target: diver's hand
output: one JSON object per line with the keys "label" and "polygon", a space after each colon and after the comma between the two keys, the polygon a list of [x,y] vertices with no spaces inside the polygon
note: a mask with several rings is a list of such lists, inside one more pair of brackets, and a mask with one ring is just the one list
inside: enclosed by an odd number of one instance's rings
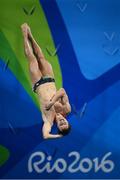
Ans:
{"label": "diver's hand", "polygon": [[53,101],[51,101],[46,105],[46,109],[47,111],[51,109],[50,108],[54,105]]}
{"label": "diver's hand", "polygon": [[62,134],[49,134],[47,135],[42,137],[45,139],[52,139],[64,137],[63,136]]}

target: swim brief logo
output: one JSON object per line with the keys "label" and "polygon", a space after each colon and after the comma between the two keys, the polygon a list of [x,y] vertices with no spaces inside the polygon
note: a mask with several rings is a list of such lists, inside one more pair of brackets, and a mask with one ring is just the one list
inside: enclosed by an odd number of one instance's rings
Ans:
{"label": "swim brief logo", "polygon": [[68,158],[72,158],[73,161],[70,163],[68,163],[65,159],[61,158],[56,159],[54,163],[53,162],[52,156],[47,156],[46,158],[46,154],[42,152],[36,152],[31,155],[28,161],[28,172],[31,173],[34,171],[38,173],[41,173],[45,171],[48,173],[53,173],[51,172],[55,171],[59,173],[63,173],[66,171],[68,171],[70,173],[74,173],[78,172],[87,173],[91,171],[92,169],[96,173],[101,170],[105,173],[109,173],[114,170],[115,165],[113,161],[109,159],[108,158],[113,154],[110,152],[106,153],[102,158],[103,159],[100,159],[97,157],[93,159],[87,158],[85,158],[81,159],[80,153],[75,151],[68,153]]}

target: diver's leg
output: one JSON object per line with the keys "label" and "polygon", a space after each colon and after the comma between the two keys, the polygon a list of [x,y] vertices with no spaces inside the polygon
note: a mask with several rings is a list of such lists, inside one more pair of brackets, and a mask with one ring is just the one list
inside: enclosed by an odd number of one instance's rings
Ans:
{"label": "diver's leg", "polygon": [[44,60],[45,58],[41,48],[39,46],[34,38],[32,34],[29,26],[27,25],[28,34],[28,38],[32,46],[33,50],[34,53],[36,57]]}
{"label": "diver's leg", "polygon": [[44,76],[46,75],[54,77],[54,75],[53,70],[51,65],[45,58],[43,53],[41,49],[33,37],[29,26],[27,24],[28,28],[28,38],[30,42],[35,56],[38,61],[39,67],[42,74]]}
{"label": "diver's leg", "polygon": [[33,85],[42,77],[42,73],[41,73],[39,68],[38,63],[35,56],[34,55],[32,49],[28,40],[27,29],[25,25],[22,26],[22,31],[24,39],[24,46],[25,54],[28,60],[29,66],[29,68],[31,79]]}

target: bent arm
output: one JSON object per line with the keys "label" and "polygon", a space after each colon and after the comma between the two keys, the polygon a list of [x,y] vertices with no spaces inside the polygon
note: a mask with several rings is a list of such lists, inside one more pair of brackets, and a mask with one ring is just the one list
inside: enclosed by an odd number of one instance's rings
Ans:
{"label": "bent arm", "polygon": [[48,139],[59,138],[63,136],[59,134],[50,134],[52,125],[48,122],[44,122],[43,128],[42,131],[44,140],[45,139]]}
{"label": "bent arm", "polygon": [[66,93],[64,89],[62,88],[60,89],[59,89],[50,101],[47,107],[46,108],[48,111],[55,103],[56,102],[61,98],[64,96],[65,96]]}
{"label": "bent arm", "polygon": [[61,102],[64,107],[63,109],[66,115],[67,114],[71,112],[71,106],[67,95],[65,91],[65,94],[64,95],[61,99]]}
{"label": "bent arm", "polygon": [[65,109],[64,109],[66,113],[70,113],[71,112],[71,108],[68,97],[65,90],[62,88],[61,89],[57,91],[55,95],[51,100],[48,105],[46,109],[49,110],[61,97],[61,102]]}

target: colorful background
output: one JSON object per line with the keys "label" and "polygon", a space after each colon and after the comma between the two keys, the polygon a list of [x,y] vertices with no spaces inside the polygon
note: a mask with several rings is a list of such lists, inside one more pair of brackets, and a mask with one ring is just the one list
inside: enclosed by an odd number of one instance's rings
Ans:
{"label": "colorful background", "polygon": [[[119,22],[120,14],[120,1],[118,0],[43,0],[1,0],[0,3],[0,178],[56,178],[60,179],[71,178],[120,178],[120,93],[120,26]],[[42,120],[37,97],[31,90],[31,84],[29,76],[27,60],[24,54],[23,43],[23,39],[20,26],[25,22],[30,25],[33,35],[41,47],[46,58],[52,65],[55,75],[57,89],[63,86],[67,92],[72,106],[72,111],[68,118],[69,121],[72,126],[72,130],[70,134],[64,138],[53,140],[43,140],[41,132]],[[43,151],[47,156],[51,155],[54,162],[58,157],[62,157],[67,161],[69,161],[67,156],[70,151],[77,151],[81,154],[81,158],[88,157],[92,159],[96,157],[100,159],[108,152],[112,152],[110,158],[115,164],[114,170],[110,173],[105,173],[101,171],[95,173],[93,170],[88,173],[80,173],[82,172],[72,173],[66,172],[61,174],[56,172],[49,174],[45,172],[41,174],[34,173],[28,173],[27,166],[28,160],[31,154],[37,151]],[[56,127],[54,127],[54,132],[56,131]]]}

